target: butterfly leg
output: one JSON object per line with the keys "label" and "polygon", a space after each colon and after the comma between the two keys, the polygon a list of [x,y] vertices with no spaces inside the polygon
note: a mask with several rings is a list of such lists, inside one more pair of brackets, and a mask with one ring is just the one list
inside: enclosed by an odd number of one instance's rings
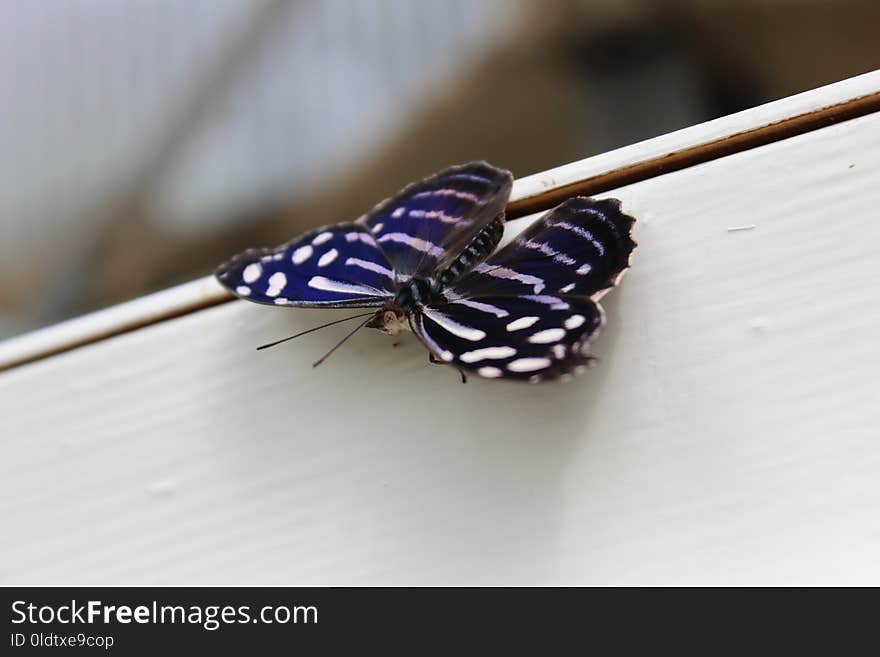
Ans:
{"label": "butterfly leg", "polygon": [[[432,364],[443,365],[447,365],[449,364],[441,360],[436,359],[433,354],[429,352],[429,362]],[[466,374],[462,369],[456,368],[461,376],[461,380],[462,384],[466,384],[467,380]]]}

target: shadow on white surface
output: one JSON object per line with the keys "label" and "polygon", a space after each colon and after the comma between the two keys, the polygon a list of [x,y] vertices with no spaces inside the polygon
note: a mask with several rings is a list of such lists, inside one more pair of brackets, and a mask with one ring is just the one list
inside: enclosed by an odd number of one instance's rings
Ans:
{"label": "shadow on white surface", "polygon": [[[270,555],[286,554],[291,562],[310,565],[284,581],[343,582],[537,582],[552,578],[554,562],[546,557],[557,552],[565,501],[564,479],[572,451],[590,440],[590,417],[612,359],[617,312],[613,310],[599,346],[604,362],[569,384],[533,385],[481,380],[474,376],[463,386],[453,368],[428,365],[426,351],[411,335],[406,345],[393,349],[389,338],[369,330],[358,336],[315,371],[309,364],[335,343],[342,331],[330,329],[267,352],[240,354],[234,371],[223,376],[248,388],[248,404],[230,404],[214,410],[207,429],[216,438],[215,447],[226,456],[229,485],[242,491],[239,503],[266,517],[265,535],[282,542]],[[305,311],[272,314],[265,322],[267,336],[296,332],[344,313]],[[264,406],[256,388],[286,387],[284,406],[278,406],[279,394],[266,393]],[[224,350],[241,350],[242,341],[231,334]],[[242,316],[269,315],[262,308],[241,308]],[[266,495],[275,500],[266,508]]]}

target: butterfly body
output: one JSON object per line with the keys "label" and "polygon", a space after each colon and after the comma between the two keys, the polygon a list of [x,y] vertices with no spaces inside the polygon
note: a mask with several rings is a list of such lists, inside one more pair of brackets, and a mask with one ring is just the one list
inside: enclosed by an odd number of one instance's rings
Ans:
{"label": "butterfly body", "polygon": [[630,234],[634,219],[622,213],[619,201],[572,198],[551,210],[505,248],[492,255],[504,232],[504,210],[513,180],[509,173],[480,161],[448,169],[408,187],[356,221],[319,228],[275,249],[249,250],[225,263],[215,272],[220,282],[240,297],[259,303],[300,307],[352,307],[377,308],[364,325],[395,336],[404,330],[412,330],[436,360],[487,378],[504,378],[534,382],[568,377],[592,360],[585,350],[605,322],[598,299],[619,279],[635,246]]}

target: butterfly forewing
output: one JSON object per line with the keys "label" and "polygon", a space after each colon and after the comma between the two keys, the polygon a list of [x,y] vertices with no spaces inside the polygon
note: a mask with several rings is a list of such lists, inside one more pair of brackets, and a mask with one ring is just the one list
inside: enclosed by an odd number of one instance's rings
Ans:
{"label": "butterfly forewing", "polygon": [[355,307],[381,306],[387,298],[394,295],[394,273],[390,263],[378,246],[374,237],[365,226],[355,223],[344,223],[317,229],[275,249],[252,249],[236,256],[216,270],[217,279],[237,296],[254,302],[284,306]]}
{"label": "butterfly forewing", "polygon": [[456,258],[475,236],[503,211],[511,190],[512,176],[508,171],[494,167],[484,162],[474,162],[452,167],[407,187],[397,195],[381,203],[358,221],[368,227],[390,262],[400,282],[404,282],[413,277],[430,278]]}
{"label": "butterfly forewing", "polygon": [[489,295],[556,294],[593,296],[612,286],[628,264],[635,244],[630,235],[634,219],[622,213],[617,199],[598,200],[582,197],[577,197],[565,201],[535,222],[503,249],[479,265],[452,286],[446,296],[465,297]]}

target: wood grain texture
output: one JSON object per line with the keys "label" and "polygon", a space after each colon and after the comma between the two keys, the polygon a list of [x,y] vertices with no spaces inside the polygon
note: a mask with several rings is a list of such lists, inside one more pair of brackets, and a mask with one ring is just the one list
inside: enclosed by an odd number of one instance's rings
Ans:
{"label": "wood grain texture", "polygon": [[[507,211],[510,217],[522,217],[550,207],[574,194],[595,195],[629,184],[739,152],[877,110],[880,105],[880,71],[875,71],[667,134],[523,178],[515,181]],[[0,342],[0,371],[59,353],[162,320],[229,301],[233,298],[209,276],[191,283],[54,326]]]}
{"label": "wood grain texture", "polygon": [[530,386],[475,380],[462,387],[454,370],[430,365],[416,343],[396,349],[379,333],[361,334],[318,371],[308,365],[341,334],[331,329],[282,348],[256,353],[255,345],[339,316],[330,311],[289,311],[234,302],[161,323],[0,374],[0,503],[4,524],[0,583],[375,584],[880,584],[880,398],[877,330],[880,308],[879,222],[880,115],[871,115],[613,191],[637,219],[635,264],[619,288],[605,298],[609,325],[595,346],[601,364],[571,384]]}

